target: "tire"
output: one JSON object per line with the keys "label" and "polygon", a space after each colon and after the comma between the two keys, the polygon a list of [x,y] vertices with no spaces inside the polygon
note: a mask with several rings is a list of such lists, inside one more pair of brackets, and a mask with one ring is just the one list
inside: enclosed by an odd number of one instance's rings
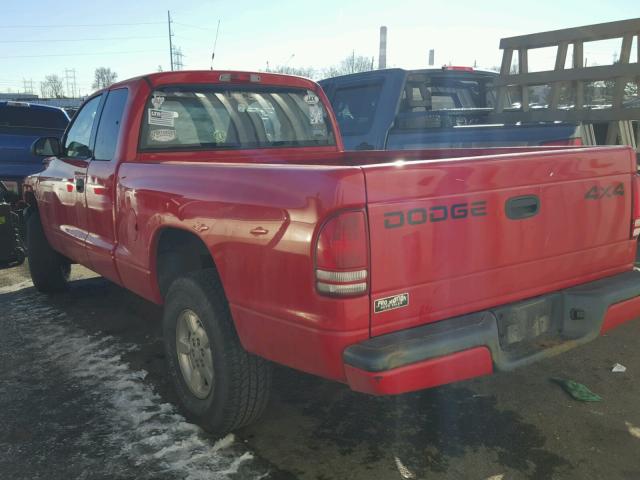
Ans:
{"label": "tire", "polygon": [[44,233],[39,213],[36,210],[27,217],[27,247],[29,258],[29,270],[33,283],[37,290],[44,293],[56,293],[64,291],[68,288],[68,283],[70,272],[70,262],[51,247]]}
{"label": "tire", "polygon": [[[179,398],[179,402],[187,418],[216,436],[221,437],[234,430],[257,420],[263,412],[268,402],[271,388],[271,365],[266,361],[245,351],[241,345],[233,323],[223,289],[215,270],[208,269],[189,274],[174,281],[169,288],[165,301],[163,320],[164,343],[169,373]],[[195,374],[196,369],[203,373]],[[178,341],[181,345],[179,354]]]}

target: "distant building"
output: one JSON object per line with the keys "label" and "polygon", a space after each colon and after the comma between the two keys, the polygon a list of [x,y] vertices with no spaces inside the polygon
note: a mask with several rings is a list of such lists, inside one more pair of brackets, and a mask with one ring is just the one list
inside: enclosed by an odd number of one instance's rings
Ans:
{"label": "distant building", "polygon": [[17,101],[45,105],[54,106],[67,109],[77,109],[81,105],[85,98],[40,98],[37,94],[17,93],[0,93],[0,101]]}
{"label": "distant building", "polygon": [[31,102],[38,99],[38,95],[34,94],[22,93],[0,93],[0,101],[18,101]]}

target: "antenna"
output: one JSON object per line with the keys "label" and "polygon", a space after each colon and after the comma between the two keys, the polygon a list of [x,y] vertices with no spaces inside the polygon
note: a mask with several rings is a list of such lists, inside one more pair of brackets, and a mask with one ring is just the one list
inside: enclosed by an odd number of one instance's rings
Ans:
{"label": "antenna", "polygon": [[214,60],[217,43],[219,30],[221,20],[218,20],[216,32],[211,59],[210,69],[213,70],[213,62]]}
{"label": "antenna", "polygon": [[295,53],[292,53],[289,57],[284,64],[284,67],[288,66],[289,62],[295,57]]}

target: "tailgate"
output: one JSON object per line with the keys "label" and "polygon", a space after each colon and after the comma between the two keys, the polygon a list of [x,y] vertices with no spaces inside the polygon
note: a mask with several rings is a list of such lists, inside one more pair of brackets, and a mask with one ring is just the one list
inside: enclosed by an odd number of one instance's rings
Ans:
{"label": "tailgate", "polygon": [[[635,170],[635,157],[628,147],[612,147],[543,152],[430,161],[400,162],[363,166],[367,188],[371,251],[372,335],[377,335],[495,306],[575,285],[630,269],[635,256],[635,241],[630,239],[632,196],[632,174]],[[398,157],[398,152],[387,152],[390,160]]]}

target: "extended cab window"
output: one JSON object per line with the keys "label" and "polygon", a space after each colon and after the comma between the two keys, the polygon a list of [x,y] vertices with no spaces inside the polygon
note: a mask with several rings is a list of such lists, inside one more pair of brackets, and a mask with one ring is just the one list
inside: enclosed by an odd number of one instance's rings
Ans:
{"label": "extended cab window", "polygon": [[94,156],[96,160],[109,160],[113,159],[118,140],[118,136],[122,119],[124,109],[128,94],[128,90],[125,88],[110,91],[104,105],[97,130]]}
{"label": "extended cab window", "polygon": [[382,87],[382,83],[357,86],[337,89],[331,101],[342,135],[358,135],[367,133],[371,129],[376,111]]}
{"label": "extended cab window", "polygon": [[92,154],[90,144],[91,134],[97,110],[102,96],[100,95],[93,98],[86,103],[76,115],[72,124],[66,136],[64,147],[66,156],[74,158],[89,158]]}
{"label": "extended cab window", "polygon": [[248,149],[255,148],[335,145],[335,140],[326,111],[321,101],[312,91],[298,88],[221,86],[204,87],[174,87],[156,90],[148,101],[144,116],[141,134],[141,148],[154,150],[171,149],[202,149],[229,148]]}

